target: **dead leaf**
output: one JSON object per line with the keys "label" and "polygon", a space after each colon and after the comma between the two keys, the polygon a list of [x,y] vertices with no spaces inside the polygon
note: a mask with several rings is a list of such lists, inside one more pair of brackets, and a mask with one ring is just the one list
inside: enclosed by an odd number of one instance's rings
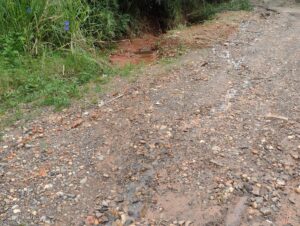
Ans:
{"label": "dead leaf", "polygon": [[80,119],[75,120],[72,125],[71,127],[72,129],[76,128],[81,125],[84,121],[84,120],[80,118]]}

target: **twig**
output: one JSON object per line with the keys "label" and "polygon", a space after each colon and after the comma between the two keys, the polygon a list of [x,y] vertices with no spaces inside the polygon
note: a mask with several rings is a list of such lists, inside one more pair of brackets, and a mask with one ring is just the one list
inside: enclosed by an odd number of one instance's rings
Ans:
{"label": "twig", "polygon": [[104,106],[120,98],[124,96],[126,94],[121,94],[116,97],[112,98],[112,99],[105,102],[99,104],[98,106],[99,108]]}
{"label": "twig", "polygon": [[268,114],[264,117],[268,118],[273,119],[285,120],[283,121],[288,121],[290,120],[286,117],[278,115],[271,114]]}

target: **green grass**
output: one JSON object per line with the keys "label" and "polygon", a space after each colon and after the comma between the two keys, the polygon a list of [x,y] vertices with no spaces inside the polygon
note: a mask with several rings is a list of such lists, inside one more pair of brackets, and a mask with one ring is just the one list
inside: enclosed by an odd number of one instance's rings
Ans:
{"label": "green grass", "polygon": [[70,98],[77,98],[81,96],[80,87],[83,85],[92,80],[101,82],[105,66],[102,65],[86,53],[82,52],[72,53],[65,52],[63,53],[47,53],[40,57],[21,56],[14,60],[14,64],[9,63],[4,57],[0,57],[0,112],[4,113],[7,109],[16,108],[21,103],[30,103],[34,105],[53,105],[57,110],[70,105]]}

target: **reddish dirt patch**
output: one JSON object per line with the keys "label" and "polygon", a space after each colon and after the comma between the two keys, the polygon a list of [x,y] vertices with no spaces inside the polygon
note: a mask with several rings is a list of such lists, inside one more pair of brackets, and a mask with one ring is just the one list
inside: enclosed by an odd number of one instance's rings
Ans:
{"label": "reddish dirt patch", "polygon": [[110,60],[113,64],[117,65],[122,67],[128,64],[150,63],[155,61],[158,57],[157,50],[157,43],[158,37],[155,36],[150,34],[146,34],[142,36],[143,37],[133,39],[129,39],[123,40],[119,42],[117,48],[117,52],[111,55]]}
{"label": "reddish dirt patch", "polygon": [[187,27],[182,29],[169,31],[168,33],[157,36],[150,34],[144,34],[142,37],[138,38],[122,40],[118,43],[116,52],[111,55],[110,58],[111,63],[118,66],[123,67],[129,64],[138,64],[142,63],[149,64],[156,62],[159,58],[166,57],[174,57],[182,52],[182,46],[184,49],[199,48],[207,48],[218,42],[221,42],[227,39],[231,34],[235,33],[236,28],[238,25],[241,18],[246,18],[249,14],[242,12],[226,12],[218,15],[217,19],[203,24]]}

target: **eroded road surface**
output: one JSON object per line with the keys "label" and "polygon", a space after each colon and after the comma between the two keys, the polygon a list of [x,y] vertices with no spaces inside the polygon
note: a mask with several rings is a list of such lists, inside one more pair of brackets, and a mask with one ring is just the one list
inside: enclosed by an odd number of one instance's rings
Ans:
{"label": "eroded road surface", "polygon": [[300,226],[300,33],[300,11],[298,6],[294,6],[272,10],[258,9],[253,15],[241,22],[238,31],[226,41],[211,48],[188,53],[175,65],[167,70],[160,72],[148,66],[145,72],[150,76],[142,76],[134,83],[124,85],[117,94],[107,95],[105,100],[97,107],[48,115],[28,123],[23,127],[8,129],[0,148],[0,225],[56,225],[60,226],[81,225],[180,225],[272,226]]}

